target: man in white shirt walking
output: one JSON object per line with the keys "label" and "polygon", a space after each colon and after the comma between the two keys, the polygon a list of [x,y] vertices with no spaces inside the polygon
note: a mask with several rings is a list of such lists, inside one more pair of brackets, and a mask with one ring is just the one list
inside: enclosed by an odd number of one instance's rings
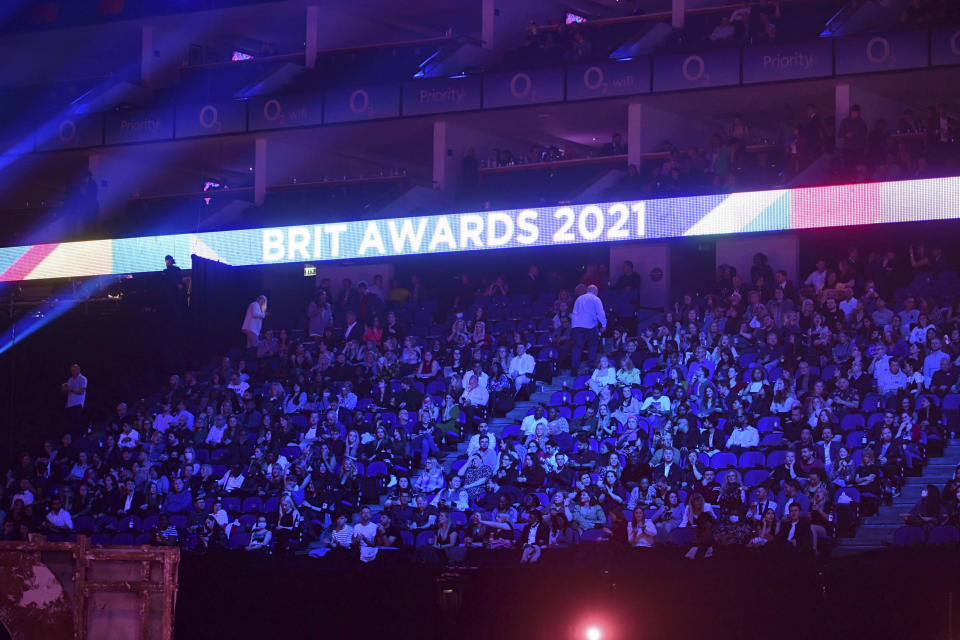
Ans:
{"label": "man in white shirt walking", "polygon": [[267,305],[267,299],[265,295],[260,295],[257,299],[249,304],[246,311],[245,316],[241,329],[247,339],[247,349],[254,348],[257,346],[264,319],[266,315]]}
{"label": "man in white shirt walking", "polygon": [[79,422],[85,405],[85,397],[88,384],[87,378],[81,372],[79,364],[73,364],[70,368],[71,377],[67,381],[62,384],[62,390],[66,395],[66,402],[65,407],[71,419],[75,422]]}
{"label": "man in white shirt walking", "polygon": [[571,315],[571,323],[573,338],[571,374],[576,375],[579,369],[585,344],[588,352],[587,365],[593,366],[598,350],[599,334],[606,329],[606,317],[602,302],[598,296],[598,287],[591,284],[576,300]]}

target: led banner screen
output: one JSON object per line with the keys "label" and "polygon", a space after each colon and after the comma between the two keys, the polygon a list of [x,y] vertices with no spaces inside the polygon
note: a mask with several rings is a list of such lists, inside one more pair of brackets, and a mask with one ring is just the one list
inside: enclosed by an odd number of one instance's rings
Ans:
{"label": "led banner screen", "polygon": [[566,76],[567,100],[579,100],[612,96],[650,93],[650,59],[644,58],[639,60],[604,62],[588,65],[569,67]]}
{"label": "led banner screen", "polygon": [[484,76],[483,87],[483,106],[489,108],[549,102],[558,102],[564,100],[564,70],[558,66],[511,73],[488,74]]}
{"label": "led banner screen", "polygon": [[960,27],[954,27],[936,30],[931,33],[931,62],[933,66],[960,64]]}
{"label": "led banner screen", "polygon": [[363,88],[326,91],[324,95],[325,104],[324,123],[335,123],[374,119],[398,117],[400,113],[399,87],[392,85],[374,85]]}
{"label": "led banner screen", "polygon": [[102,143],[103,129],[103,113],[86,114],[70,113],[50,120],[37,128],[36,133],[36,147],[38,151],[47,151],[98,146]]}
{"label": "led banner screen", "polygon": [[170,107],[153,109],[122,111],[107,113],[105,123],[105,144],[120,144],[146,142],[150,141],[172,139],[174,128],[174,112]]}
{"label": "led banner screen", "polygon": [[481,78],[477,76],[456,78],[432,78],[405,83],[402,88],[402,111],[404,116],[413,116],[481,109]]}
{"label": "led banner screen", "polygon": [[836,74],[862,73],[926,67],[928,62],[928,33],[920,31],[898,33],[874,34],[838,39],[836,53]]}
{"label": "led banner screen", "polygon": [[777,190],[728,194],[469,213],[214,232],[0,248],[0,281],[10,281],[155,271],[162,268],[166,253],[187,265],[192,254],[236,266],[374,258],[421,254],[669,238],[688,236],[780,231],[870,224],[960,219],[960,177],[923,180]]}
{"label": "led banner screen", "polygon": [[674,54],[656,57],[653,64],[653,91],[665,91],[684,90],[740,84],[740,51],[735,49],[726,49],[695,54]]}
{"label": "led banner screen", "polygon": [[246,131],[247,121],[246,103],[238,101],[224,101],[220,102],[191,105],[184,105],[176,107],[176,129],[175,133],[177,138],[184,138],[217,134],[237,133]]}
{"label": "led banner screen", "polygon": [[323,110],[322,94],[317,93],[312,94],[291,94],[272,96],[258,96],[251,99],[249,107],[249,127],[250,131],[269,129],[273,129],[322,124]]}
{"label": "led banner screen", "polygon": [[813,42],[784,45],[770,45],[744,48],[742,63],[743,83],[753,83],[830,76],[833,71],[833,51],[831,41],[819,40]]}

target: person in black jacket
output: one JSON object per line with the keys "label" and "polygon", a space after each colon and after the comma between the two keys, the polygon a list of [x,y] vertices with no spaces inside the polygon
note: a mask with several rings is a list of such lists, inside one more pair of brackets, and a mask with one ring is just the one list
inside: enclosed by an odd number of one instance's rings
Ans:
{"label": "person in black jacket", "polygon": [[549,544],[550,530],[549,521],[542,513],[539,509],[534,509],[531,513],[530,521],[524,528],[518,540],[521,546],[522,551],[521,556],[521,563],[526,563],[535,562],[540,558],[541,549]]}
{"label": "person in black jacket", "polygon": [[412,377],[408,377],[401,379],[401,390],[396,398],[396,406],[400,408],[407,408],[413,410],[418,408],[422,405],[424,394],[413,387],[413,381]]}
{"label": "person in black jacket", "polygon": [[225,533],[222,528],[212,515],[208,515],[204,520],[203,524],[198,533],[198,542],[197,551],[202,552],[214,552],[226,550],[227,545],[227,541]]}
{"label": "person in black jacket", "polygon": [[555,457],[556,463],[552,465],[547,475],[547,488],[556,489],[562,491],[569,491],[573,484],[575,476],[573,468],[568,464],[567,455],[562,452],[558,452]]}
{"label": "person in black jacket", "polygon": [[877,461],[881,468],[884,478],[890,487],[894,497],[899,496],[901,486],[903,482],[903,466],[905,458],[903,451],[899,443],[894,440],[890,427],[884,427],[880,434],[880,440],[877,444]]}
{"label": "person in black jacket", "polygon": [[663,462],[653,469],[653,482],[660,478],[665,478],[671,488],[679,488],[682,479],[681,462],[674,459],[674,454],[672,449],[665,449],[663,455]]}
{"label": "person in black jacket", "polygon": [[792,548],[802,552],[813,552],[813,533],[808,519],[802,515],[800,503],[792,502],[789,507],[789,513],[780,523],[775,540],[780,547],[787,549]]}

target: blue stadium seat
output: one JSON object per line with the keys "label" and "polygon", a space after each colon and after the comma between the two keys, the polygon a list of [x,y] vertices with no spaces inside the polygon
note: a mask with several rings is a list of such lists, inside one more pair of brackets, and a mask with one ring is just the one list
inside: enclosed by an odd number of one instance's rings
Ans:
{"label": "blue stadium seat", "polygon": [[779,429],[780,422],[778,417],[774,416],[764,416],[759,419],[756,426],[758,433],[762,434],[774,431],[774,430]]}
{"label": "blue stadium seat", "polygon": [[717,452],[711,456],[709,461],[711,468],[721,470],[737,466],[737,458],[735,454],[728,452]]}
{"label": "blue stadium seat", "polygon": [[138,533],[141,529],[141,520],[138,516],[124,516],[118,519],[118,525],[117,530],[120,532],[133,532]]}
{"label": "blue stadium seat", "polygon": [[761,469],[753,469],[746,472],[743,477],[744,485],[748,487],[755,487],[760,485],[766,481],[770,474],[767,470]]}
{"label": "blue stadium seat", "polygon": [[263,502],[261,498],[257,497],[249,497],[242,502],[241,511],[246,514],[251,513],[259,513],[263,511]]}
{"label": "blue stadium seat", "polygon": [[844,416],[840,423],[840,427],[841,431],[846,432],[859,429],[865,426],[866,420],[862,414],[856,413]]}
{"label": "blue stadium seat", "polygon": [[749,451],[741,454],[737,465],[739,469],[744,470],[763,467],[765,463],[765,457],[763,453],[754,451]]}
{"label": "blue stadium seat", "polygon": [[766,467],[770,468],[774,468],[783,464],[786,456],[786,451],[780,450],[770,452],[767,456],[766,461]]}
{"label": "blue stadium seat", "polygon": [[134,535],[127,533],[119,533],[112,536],[111,544],[117,546],[133,546],[135,540]]}

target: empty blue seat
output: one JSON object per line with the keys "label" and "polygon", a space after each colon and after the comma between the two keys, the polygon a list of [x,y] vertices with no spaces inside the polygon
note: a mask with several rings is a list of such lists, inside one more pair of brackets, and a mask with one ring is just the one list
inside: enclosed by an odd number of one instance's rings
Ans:
{"label": "empty blue seat", "polygon": [[783,464],[785,460],[787,452],[782,450],[771,451],[767,456],[766,463],[766,467],[771,468],[779,466]]}
{"label": "empty blue seat", "polygon": [[243,501],[241,509],[243,513],[258,513],[263,511],[263,502],[261,498],[257,497],[250,497]]}
{"label": "empty blue seat", "polygon": [[758,433],[762,434],[774,431],[774,430],[779,429],[780,422],[778,417],[774,416],[764,416],[759,419],[756,426]]}
{"label": "empty blue seat", "polygon": [[735,454],[728,452],[719,452],[710,457],[710,467],[714,469],[725,469],[737,466],[737,458]]}
{"label": "empty blue seat", "polygon": [[744,485],[748,487],[755,487],[760,485],[766,481],[769,476],[769,471],[762,469],[755,469],[747,471],[744,475]]}
{"label": "empty blue seat", "polygon": [[893,541],[894,546],[902,547],[917,546],[923,544],[926,540],[926,534],[923,528],[916,526],[907,525],[899,528],[894,532]]}
{"label": "empty blue seat", "polygon": [[765,463],[765,457],[763,453],[753,451],[749,451],[741,454],[738,461],[738,468],[742,470],[763,467]]}
{"label": "empty blue seat", "polygon": [[865,426],[866,420],[862,414],[857,413],[853,414],[849,414],[843,417],[840,424],[841,431],[847,432],[859,429]]}
{"label": "empty blue seat", "polygon": [[243,532],[236,532],[231,534],[228,545],[230,549],[244,549],[249,543],[251,534]]}
{"label": "empty blue seat", "polygon": [[124,516],[118,519],[118,526],[117,530],[121,532],[139,532],[141,529],[141,519],[136,516]]}

